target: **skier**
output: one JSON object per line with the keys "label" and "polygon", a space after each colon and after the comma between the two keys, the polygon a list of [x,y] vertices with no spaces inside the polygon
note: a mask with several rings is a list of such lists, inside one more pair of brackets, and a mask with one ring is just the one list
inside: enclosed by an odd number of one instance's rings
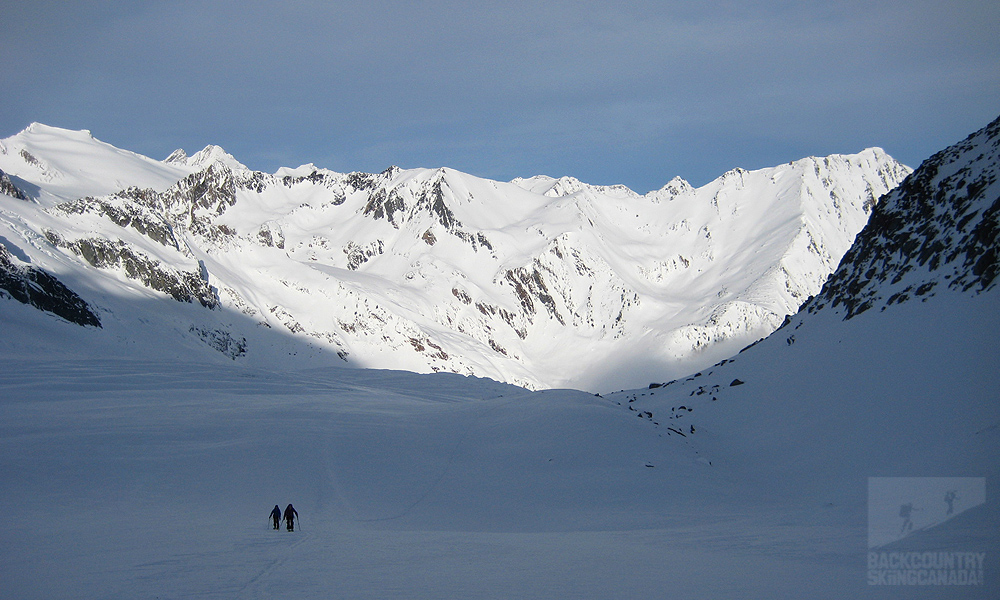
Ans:
{"label": "skier", "polygon": [[270,514],[270,516],[273,522],[273,529],[278,530],[280,526],[280,522],[282,515],[282,511],[277,504],[273,509]]}
{"label": "skier", "polygon": [[292,505],[293,504],[288,504],[284,512],[284,518],[286,522],[286,530],[290,532],[294,530],[294,518],[297,518],[298,516],[297,512]]}

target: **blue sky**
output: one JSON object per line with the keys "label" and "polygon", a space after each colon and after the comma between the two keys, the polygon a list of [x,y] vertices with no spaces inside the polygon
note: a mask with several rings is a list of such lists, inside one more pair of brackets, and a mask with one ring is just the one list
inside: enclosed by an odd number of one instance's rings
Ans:
{"label": "blue sky", "polygon": [[806,156],[853,152],[876,145],[912,166],[1000,115],[1000,2],[991,1],[679,2],[508,1],[350,2],[288,1],[280,2],[60,2],[1,2],[0,138],[15,134],[33,121],[92,132],[103,141],[161,159],[180,146],[190,153],[217,143],[252,168],[268,171],[309,162],[338,171],[380,171],[393,164],[406,168],[447,166],[500,181],[535,174],[570,175],[592,184],[624,184],[640,192],[659,188],[677,174],[700,186],[733,167],[760,168]]}

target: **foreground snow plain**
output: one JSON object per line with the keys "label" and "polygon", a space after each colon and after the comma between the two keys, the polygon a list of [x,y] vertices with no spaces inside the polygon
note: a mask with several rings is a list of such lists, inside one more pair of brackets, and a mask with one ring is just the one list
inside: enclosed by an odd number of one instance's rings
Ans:
{"label": "foreground snow plain", "polygon": [[[949,294],[842,321],[838,315],[811,315],[791,345],[778,333],[704,376],[656,389],[597,395],[567,390],[532,392],[480,378],[335,368],[276,373],[237,365],[50,356],[17,355],[4,343],[0,390],[0,493],[10,516],[0,548],[0,596],[7,598],[751,598],[996,598],[998,512],[995,497],[968,519],[947,524],[948,543],[964,551],[987,552],[986,586],[953,587],[868,586],[865,579],[868,476],[972,476],[996,482],[1000,410],[995,401],[1000,352],[995,334],[1000,328],[996,293],[971,297]],[[9,331],[71,326],[25,306],[5,301],[2,318]],[[266,518],[271,506],[293,502],[303,518],[297,532],[272,531]],[[715,383],[723,388],[715,400],[688,392]],[[685,397],[691,412],[670,412]]]}

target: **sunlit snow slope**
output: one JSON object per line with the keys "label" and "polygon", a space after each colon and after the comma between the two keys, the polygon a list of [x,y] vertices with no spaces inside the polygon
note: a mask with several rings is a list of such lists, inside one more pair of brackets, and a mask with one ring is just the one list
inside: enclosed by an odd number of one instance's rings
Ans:
{"label": "sunlit snow slope", "polygon": [[[637,385],[648,380],[691,373],[768,334],[821,286],[866,221],[877,199],[910,171],[878,149],[795,162],[753,172],[737,169],[696,190],[678,177],[661,189],[641,196],[621,186],[595,187],[570,178],[533,177],[502,184],[447,169],[389,169],[380,174],[340,174],[307,165],[270,174],[251,171],[218,147],[210,146],[190,157],[180,150],[161,163],[96,141],[91,135],[36,124],[0,143],[0,166],[6,181],[0,200],[0,250],[16,272],[48,273],[61,283],[89,309],[85,331],[53,318],[42,335],[83,339],[106,354],[146,352],[148,338],[161,341],[149,357],[171,355],[272,366],[347,365],[479,375],[535,388],[567,386],[597,391]],[[58,315],[46,301],[28,303]],[[32,342],[22,340],[18,351],[33,352]]]}

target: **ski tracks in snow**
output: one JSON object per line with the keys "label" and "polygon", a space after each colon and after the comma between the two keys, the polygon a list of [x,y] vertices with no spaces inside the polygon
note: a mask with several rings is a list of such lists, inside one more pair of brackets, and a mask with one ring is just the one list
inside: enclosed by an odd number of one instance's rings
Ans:
{"label": "ski tracks in snow", "polygon": [[296,538],[291,543],[279,545],[280,541],[258,544],[268,550],[277,552],[237,591],[235,598],[242,600],[272,598],[276,595],[269,585],[272,581],[274,574],[282,569],[296,554],[295,550],[312,539],[312,533],[304,533],[300,531],[290,533],[271,530],[276,535],[282,535],[282,541],[293,534]]}

